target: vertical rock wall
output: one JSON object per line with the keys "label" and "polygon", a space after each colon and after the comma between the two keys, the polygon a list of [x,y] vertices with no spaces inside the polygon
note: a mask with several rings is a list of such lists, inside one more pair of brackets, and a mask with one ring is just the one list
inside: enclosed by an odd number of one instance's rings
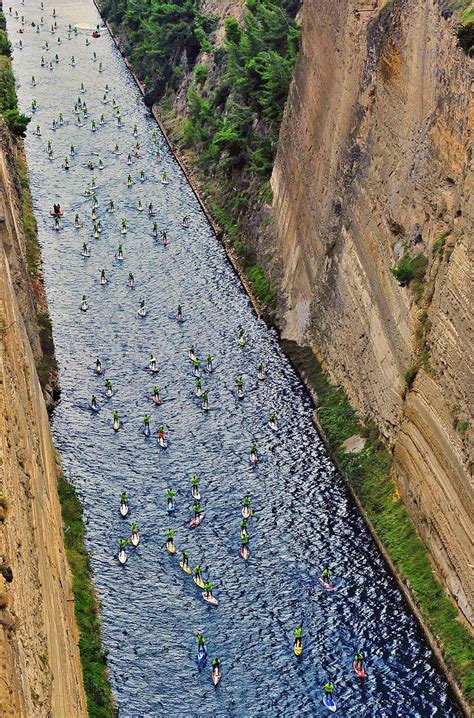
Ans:
{"label": "vertical rock wall", "polygon": [[0,715],[4,718],[71,718],[87,716],[79,656],[70,577],[64,546],[61,514],[56,485],[58,471],[45,403],[37,375],[29,336],[39,346],[34,327],[35,315],[22,235],[12,147],[4,133],[0,155],[0,493],[2,506],[0,510],[0,563],[3,568],[0,578]]}
{"label": "vertical rock wall", "polygon": [[[473,619],[472,568],[474,561],[474,505],[469,446],[472,397],[472,290],[469,233],[472,229],[472,194],[468,132],[472,124],[469,61],[458,45],[451,22],[443,18],[436,0],[338,0],[305,0],[302,13],[302,46],[286,108],[272,180],[277,238],[273,251],[280,266],[274,277],[281,290],[280,319],[284,336],[314,346],[335,381],[343,385],[360,414],[372,416],[394,449],[394,470],[401,492],[448,588],[471,623]],[[390,271],[406,249],[414,255],[421,254],[429,260],[423,295],[416,304],[412,289],[400,286]],[[408,369],[422,366],[409,392],[404,378]]]}

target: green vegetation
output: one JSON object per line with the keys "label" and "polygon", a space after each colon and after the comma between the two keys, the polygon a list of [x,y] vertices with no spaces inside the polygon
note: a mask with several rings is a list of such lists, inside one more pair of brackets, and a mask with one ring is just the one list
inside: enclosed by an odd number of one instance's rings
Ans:
{"label": "green vegetation", "polygon": [[61,503],[63,523],[65,528],[65,542],[68,559],[72,572],[75,614],[80,634],[79,644],[88,709],[89,718],[113,718],[115,711],[107,671],[107,654],[102,650],[100,624],[97,599],[96,599],[92,582],[90,561],[85,545],[85,530],[83,520],[83,510],[79,499],[72,485],[61,476],[58,481],[58,491]]}
{"label": "green vegetation", "polygon": [[471,55],[474,47],[474,4],[472,0],[458,0],[455,4],[455,8],[458,12],[459,22],[457,33],[460,45],[467,54]]}
{"label": "green vegetation", "polygon": [[442,255],[445,244],[446,239],[450,234],[450,230],[447,230],[441,234],[435,241],[433,246],[433,250],[434,254],[438,255]]}
{"label": "green vegetation", "polygon": [[401,286],[409,286],[415,296],[416,301],[419,302],[423,295],[425,287],[424,280],[428,265],[428,261],[425,256],[420,254],[416,255],[412,255],[405,249],[403,256],[391,271]]}
{"label": "green vegetation", "polygon": [[[453,603],[445,594],[442,586],[435,576],[427,549],[419,536],[399,494],[396,484],[390,475],[391,455],[383,446],[370,424],[364,426],[357,416],[344,391],[329,382],[310,349],[297,347],[289,342],[283,342],[283,346],[296,365],[301,367],[317,392],[319,421],[327,444],[365,510],[375,532],[389,553],[401,577],[408,586],[429,628],[440,644],[445,661],[456,677],[467,699],[474,703],[474,640],[467,629],[458,619],[458,611]],[[369,436],[364,449],[358,454],[345,453],[341,443],[354,434]]]}
{"label": "green vegetation", "polygon": [[270,283],[260,266],[255,265],[248,268],[246,272],[247,276],[251,283],[253,292],[255,296],[270,306],[275,306],[276,298],[270,287]]}
{"label": "green vegetation", "polygon": [[199,2],[195,0],[136,0],[132,3],[125,0],[104,0],[101,4],[103,14],[119,32],[134,68],[146,87],[146,99],[150,104],[160,99],[168,88],[175,88],[182,76],[183,71],[179,66],[183,60],[188,68],[193,66],[200,51],[212,49],[207,39],[207,35],[215,26],[215,20],[199,13]]}
{"label": "green vegetation", "polygon": [[[251,207],[254,214],[256,201],[263,205],[272,203],[272,195],[268,180],[271,174],[281,120],[299,44],[299,32],[293,20],[302,0],[247,0],[242,27],[233,17],[225,20],[225,47],[214,48],[211,42],[216,20],[200,13],[198,0],[174,0],[170,2],[155,0],[136,0],[133,5],[125,0],[102,0],[104,15],[109,18],[124,43],[124,48],[137,74],[145,85],[145,100],[150,103],[160,100],[160,111],[168,133],[188,158],[211,210],[238,254],[244,270],[254,284],[255,294],[272,307],[276,300],[250,239],[245,221]],[[187,94],[186,116],[178,118],[173,112],[172,94],[185,74],[194,68]],[[199,52],[213,54],[214,65],[211,72],[204,64],[195,65]],[[262,222],[268,227],[268,218],[262,213]]]}
{"label": "green vegetation", "polygon": [[409,286],[411,282],[415,281],[422,282],[424,278],[428,264],[428,260],[421,254],[413,256],[406,250],[397,264],[392,269],[393,274],[401,286]]}
{"label": "green vegetation", "polygon": [[199,155],[199,162],[203,171],[217,173],[225,177],[245,171],[265,180],[270,176],[282,116],[298,48],[299,32],[288,9],[289,5],[282,0],[247,0],[243,28],[233,17],[225,20],[225,41],[222,63],[223,70],[213,86],[204,91],[195,84],[188,92],[188,113],[192,121],[193,133],[187,137],[188,146],[192,145]]}
{"label": "green vegetation", "polygon": [[11,50],[11,46],[4,28],[6,25],[4,15],[0,12],[0,113],[11,132],[15,135],[24,138],[30,118],[18,111],[15,81],[10,60]]}
{"label": "green vegetation", "polygon": [[26,250],[28,265],[31,274],[35,274],[40,264],[40,250],[37,237],[37,226],[33,210],[32,201],[29,186],[27,165],[23,156],[17,155],[17,163],[18,175],[20,180],[21,190],[22,212],[23,229],[24,229],[26,244]]}

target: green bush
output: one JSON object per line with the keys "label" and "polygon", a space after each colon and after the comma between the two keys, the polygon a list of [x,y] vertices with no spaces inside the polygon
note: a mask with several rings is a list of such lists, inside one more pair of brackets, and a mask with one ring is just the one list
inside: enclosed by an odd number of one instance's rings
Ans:
{"label": "green bush", "polygon": [[7,32],[3,29],[0,29],[0,54],[9,57],[11,56],[11,44],[8,38]]}
{"label": "green bush", "polygon": [[255,295],[269,306],[274,307],[276,303],[276,297],[274,293],[271,289],[270,283],[261,267],[255,265],[248,268],[246,274],[252,285],[252,288]]}
{"label": "green bush", "polygon": [[31,118],[21,113],[15,108],[3,111],[3,115],[4,119],[10,131],[16,136],[24,138],[26,135],[26,130]]}
{"label": "green bush", "polygon": [[198,85],[203,85],[207,79],[208,73],[208,68],[204,65],[196,65],[194,71],[194,76],[195,80]]}
{"label": "green bush", "polygon": [[414,279],[421,283],[424,278],[428,264],[428,260],[422,255],[410,255],[406,250],[403,256],[391,271],[401,286],[408,286]]}

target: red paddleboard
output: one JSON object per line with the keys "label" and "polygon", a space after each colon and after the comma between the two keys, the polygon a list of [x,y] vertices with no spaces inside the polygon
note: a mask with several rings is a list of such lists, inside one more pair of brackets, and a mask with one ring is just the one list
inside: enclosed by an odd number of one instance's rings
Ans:
{"label": "red paddleboard", "polygon": [[222,672],[220,668],[217,670],[212,670],[211,673],[211,678],[214,685],[215,687],[218,684],[222,676]]}
{"label": "red paddleboard", "polygon": [[335,590],[335,585],[331,583],[327,583],[320,577],[318,577],[318,579],[322,585],[326,590],[331,590],[329,591]]}
{"label": "red paddleboard", "polygon": [[204,518],[204,512],[201,512],[198,517],[192,519],[189,524],[191,528],[194,528],[200,525]]}
{"label": "red paddleboard", "polygon": [[363,666],[361,670],[356,667],[355,660],[352,665],[354,670],[354,671],[358,677],[362,679],[366,677],[366,674],[364,669]]}

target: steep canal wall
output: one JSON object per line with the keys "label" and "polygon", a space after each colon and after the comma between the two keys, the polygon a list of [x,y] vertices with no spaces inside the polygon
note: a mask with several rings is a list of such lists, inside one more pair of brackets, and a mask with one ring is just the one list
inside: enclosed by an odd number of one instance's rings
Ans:
{"label": "steep canal wall", "polygon": [[47,310],[38,273],[31,277],[32,266],[28,264],[28,250],[22,219],[22,184],[16,168],[19,150],[0,119],[0,479],[0,713],[3,718],[70,718],[87,716],[78,647],[78,633],[74,617],[71,578],[64,548],[62,519],[57,490],[58,464],[53,446],[47,410],[36,367],[43,357],[37,314],[44,315]]}

